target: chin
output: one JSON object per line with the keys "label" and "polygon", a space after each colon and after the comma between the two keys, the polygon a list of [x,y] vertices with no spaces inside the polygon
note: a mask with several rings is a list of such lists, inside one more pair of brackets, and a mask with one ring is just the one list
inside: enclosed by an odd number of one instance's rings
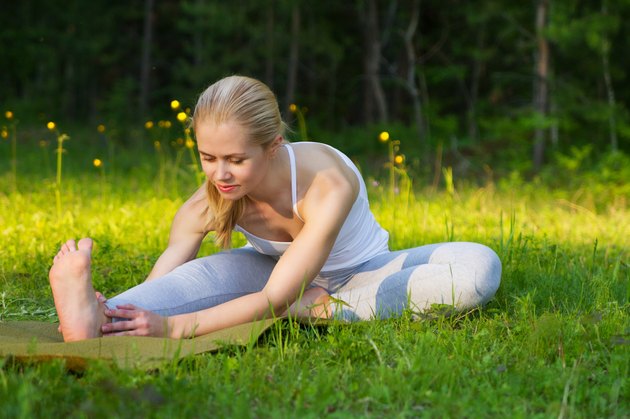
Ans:
{"label": "chin", "polygon": [[226,201],[236,201],[243,197],[241,196],[227,196],[223,194],[221,194],[221,197]]}

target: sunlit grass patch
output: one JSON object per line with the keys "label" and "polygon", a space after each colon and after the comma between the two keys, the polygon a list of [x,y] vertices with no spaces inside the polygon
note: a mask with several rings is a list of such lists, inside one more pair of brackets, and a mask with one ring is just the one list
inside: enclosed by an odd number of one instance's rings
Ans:
{"label": "sunlit grass patch", "polygon": [[[10,417],[36,414],[91,416],[145,416],[154,410],[180,416],[199,416],[201,411],[220,416],[379,416],[482,417],[545,416],[622,417],[629,415],[629,319],[628,226],[627,197],[622,194],[597,194],[586,188],[567,190],[509,179],[479,186],[467,185],[455,177],[435,188],[415,186],[412,193],[394,193],[378,179],[367,181],[372,207],[379,222],[390,231],[392,250],[451,240],[480,242],[496,250],[503,263],[502,283],[495,298],[485,308],[457,316],[438,307],[422,315],[408,311],[399,319],[319,326],[280,322],[258,341],[244,347],[226,346],[215,354],[207,354],[164,365],[159,371],[121,370],[97,363],[80,376],[67,374],[61,361],[27,366],[0,360],[0,415]],[[109,297],[142,281],[166,245],[172,216],[197,185],[194,171],[173,165],[179,149],[186,158],[185,144],[171,149],[164,175],[180,169],[177,179],[159,180],[160,167],[153,151],[129,156],[117,152],[114,163],[102,158],[107,177],[93,165],[98,153],[75,153],[78,137],[64,157],[62,217],[57,216],[54,175],[43,166],[19,165],[18,188],[14,192],[9,164],[0,176],[0,321],[31,319],[55,321],[54,307],[46,274],[59,245],[69,237],[92,236],[96,242],[93,266],[95,287]],[[18,155],[26,161],[41,161],[42,151],[36,144]],[[203,243],[200,256],[218,251],[210,238]],[[241,235],[234,236],[236,246],[245,243]]]}

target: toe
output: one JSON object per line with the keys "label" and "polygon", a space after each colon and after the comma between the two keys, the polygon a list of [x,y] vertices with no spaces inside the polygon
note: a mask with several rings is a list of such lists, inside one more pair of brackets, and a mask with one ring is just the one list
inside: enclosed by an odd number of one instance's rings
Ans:
{"label": "toe", "polygon": [[86,251],[91,252],[93,247],[93,240],[90,238],[82,238],[78,243],[78,247],[80,250],[84,250]]}
{"label": "toe", "polygon": [[70,251],[76,251],[77,249],[75,240],[71,239],[66,242],[66,245]]}

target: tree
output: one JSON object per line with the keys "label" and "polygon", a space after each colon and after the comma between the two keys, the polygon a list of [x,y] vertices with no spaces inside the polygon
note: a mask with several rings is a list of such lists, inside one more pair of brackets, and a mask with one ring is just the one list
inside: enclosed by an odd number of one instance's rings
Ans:
{"label": "tree", "polygon": [[[609,112],[608,118],[609,122],[609,134],[611,150],[614,152],[618,151],[617,127],[615,111],[616,113],[616,106],[615,93],[611,77],[610,62],[610,57],[611,43],[606,30],[603,30],[601,36],[601,51],[603,76],[605,83]],[[602,0],[601,5],[601,14],[604,20],[608,21],[609,19],[607,0]],[[612,25],[607,25],[608,28],[617,26],[615,21]]]}
{"label": "tree", "polygon": [[425,127],[422,112],[422,106],[419,89],[416,80],[416,70],[417,60],[414,42],[414,36],[418,27],[419,15],[419,0],[413,0],[411,14],[408,27],[405,31],[403,36],[408,64],[408,69],[406,81],[407,89],[411,97],[413,106],[413,113],[416,129],[417,138],[423,145],[425,154],[424,159],[428,156],[427,138],[425,138]]}
{"label": "tree", "polygon": [[378,17],[379,17],[377,0],[367,0],[360,5],[359,13],[364,29],[364,46],[365,50],[364,63],[364,69],[366,81],[364,85],[364,121],[368,123],[373,122],[374,103],[375,104],[378,116],[377,118],[379,122],[386,122],[388,119],[388,114],[386,98],[381,83],[380,78],[381,46]]}
{"label": "tree", "polygon": [[[536,19],[535,23],[536,31],[537,47],[535,63],[534,82],[534,96],[533,105],[535,111],[542,121],[547,116],[548,110],[548,84],[549,62],[549,44],[545,32],[548,20],[547,16],[550,0],[538,0],[536,6]],[[533,161],[534,169],[538,171],[542,167],[545,149],[545,129],[544,124],[538,123],[535,128],[534,135]]]}
{"label": "tree", "polygon": [[285,104],[285,118],[288,119],[290,105],[294,102],[297,80],[299,53],[299,45],[301,26],[301,17],[300,12],[299,3],[297,0],[293,2],[291,16],[291,36],[289,57],[288,64],[288,73]]}
{"label": "tree", "polygon": [[143,36],[141,52],[140,88],[139,110],[139,114],[142,119],[146,118],[148,103],[148,96],[150,85],[151,50],[153,34],[153,12],[154,0],[144,0],[144,15]]}

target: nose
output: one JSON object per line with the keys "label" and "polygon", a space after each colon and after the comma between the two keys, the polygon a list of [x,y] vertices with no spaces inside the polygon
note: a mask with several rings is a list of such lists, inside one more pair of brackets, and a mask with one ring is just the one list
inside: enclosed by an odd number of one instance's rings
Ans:
{"label": "nose", "polygon": [[225,181],[230,179],[231,178],[231,174],[229,169],[229,165],[227,162],[219,160],[216,165],[216,169],[214,174],[215,180],[220,181]]}

